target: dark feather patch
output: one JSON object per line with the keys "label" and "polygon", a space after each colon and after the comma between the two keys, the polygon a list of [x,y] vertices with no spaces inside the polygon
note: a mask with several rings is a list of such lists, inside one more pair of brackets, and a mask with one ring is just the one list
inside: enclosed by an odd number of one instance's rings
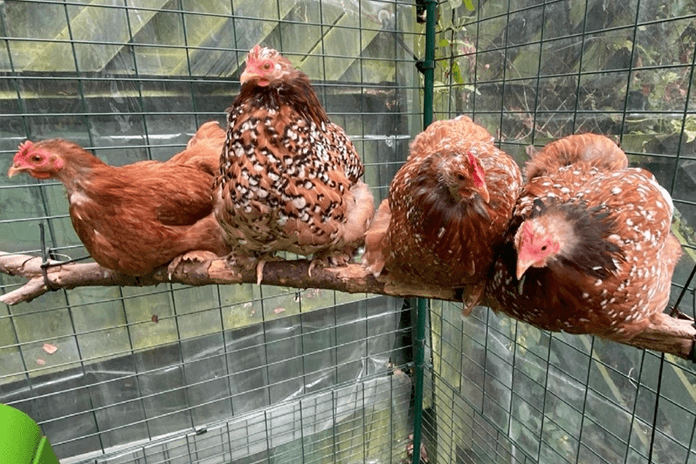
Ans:
{"label": "dark feather patch", "polygon": [[265,87],[261,87],[251,83],[244,84],[228,112],[243,102],[250,103],[253,108],[270,109],[278,110],[282,105],[291,107],[306,119],[314,121],[318,125],[331,123],[328,116],[319,101],[309,79],[305,74],[298,71],[296,75],[287,82],[273,83]]}
{"label": "dark feather patch", "polygon": [[588,209],[581,201],[548,207],[547,214],[552,214],[554,210],[560,212],[573,227],[574,233],[578,240],[578,244],[568,255],[560,256],[559,260],[562,265],[574,268],[597,278],[604,279],[617,270],[614,258],[625,260],[620,248],[608,240],[615,225],[610,218],[608,208],[600,206]]}
{"label": "dark feather patch", "polygon": [[533,207],[530,215],[530,219],[538,217],[542,215],[546,208],[544,203],[543,202],[540,198],[535,198],[533,202]]}

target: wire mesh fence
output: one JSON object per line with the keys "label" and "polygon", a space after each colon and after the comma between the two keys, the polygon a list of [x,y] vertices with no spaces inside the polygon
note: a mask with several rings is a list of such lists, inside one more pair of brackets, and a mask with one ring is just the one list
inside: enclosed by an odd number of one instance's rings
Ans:
{"label": "wire mesh fence", "polygon": [[[27,412],[41,427],[63,462],[135,463],[230,462],[393,462],[405,457],[411,387],[407,372],[411,327],[402,323],[401,301],[384,297],[250,285],[194,288],[173,284],[152,288],[83,288],[46,294],[31,303],[0,309],[0,401]],[[238,88],[245,53],[257,42],[276,48],[310,76],[331,119],[346,129],[364,159],[367,180],[379,198],[404,157],[409,138],[420,126],[419,84],[412,58],[402,44],[415,42],[415,6],[397,2],[207,1],[106,1],[8,1],[0,4],[2,22],[0,147],[6,170],[20,141],[61,137],[79,143],[110,164],[121,165],[147,159],[165,160],[182,149],[198,126],[209,119],[221,121]],[[47,247],[74,258],[87,255],[70,223],[63,187],[58,183],[3,179],[0,184],[0,250],[7,252],[41,253],[38,223],[46,225]],[[0,285],[4,293],[18,287],[22,279],[2,275]]]}
{"label": "wire mesh fence", "polygon": [[[454,2],[441,2],[436,47],[435,118],[440,119],[466,112],[496,135],[501,148],[523,164],[527,145],[543,146],[549,140],[580,132],[598,132],[614,138],[628,154],[631,165],[647,167],[672,194],[677,212],[673,229],[686,251],[674,275],[671,305],[681,291],[695,260],[693,231],[695,194],[693,173],[695,104],[694,81],[695,7],[691,4],[644,1],[608,2],[589,1],[479,2],[473,12]],[[432,302],[431,341],[434,362],[428,371],[426,418],[423,435],[430,462],[563,463],[696,463],[693,439],[696,409],[693,366],[679,358],[660,356],[586,336],[551,334],[478,308],[473,316],[461,321],[453,304]],[[694,315],[694,289],[691,285],[680,308]]]}
{"label": "wire mesh fence", "polygon": [[[435,463],[696,463],[696,380],[691,366],[682,360],[583,336],[551,334],[479,308],[463,321],[458,304],[430,301],[423,427],[413,431],[411,308],[395,298],[250,285],[194,287],[172,284],[151,288],[79,288],[49,293],[30,303],[0,307],[0,401],[23,410],[38,422],[64,463],[114,463],[409,462],[409,434],[421,434],[423,462]],[[221,120],[238,89],[245,53],[259,41],[277,49],[310,76],[331,119],[346,129],[365,163],[365,178],[378,201],[386,196],[389,182],[407,155],[409,141],[422,129],[422,83],[414,63],[424,52],[423,4],[394,1],[207,0],[148,0],[58,1],[14,0],[0,3],[3,46],[0,50],[0,168],[7,168],[19,142],[56,137],[74,140],[114,166],[147,159],[165,160],[182,149],[201,122]],[[646,166],[673,195],[677,219],[673,228],[686,252],[674,275],[673,302],[694,263],[696,93],[693,89],[696,7],[690,2],[571,0],[529,2],[480,0],[471,11],[457,0],[438,3],[433,116],[438,120],[464,113],[489,129],[502,149],[523,164],[527,148],[570,133],[593,131],[616,138],[634,165]],[[41,253],[38,223],[46,225],[48,247],[75,258],[87,255],[71,226],[63,188],[60,183],[8,178],[0,177],[0,251]],[[22,279],[0,274],[0,291],[7,293],[21,285]],[[692,284],[680,309],[693,313],[696,303]]]}

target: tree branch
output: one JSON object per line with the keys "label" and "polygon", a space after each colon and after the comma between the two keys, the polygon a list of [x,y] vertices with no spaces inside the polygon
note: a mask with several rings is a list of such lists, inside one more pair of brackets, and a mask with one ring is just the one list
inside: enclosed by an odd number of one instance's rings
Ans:
{"label": "tree branch", "polygon": [[[40,257],[0,252],[0,272],[11,275],[24,277],[29,280],[25,285],[0,297],[0,302],[12,305],[22,302],[28,302],[49,291],[63,288],[70,289],[81,286],[148,286],[171,282],[193,285],[256,283],[256,269],[230,267],[223,258],[201,262],[181,262],[170,276],[166,267],[157,270],[151,274],[138,277],[129,276],[102,267],[95,263],[80,264],[76,263],[62,264],[51,260],[47,272],[47,286],[42,274]],[[290,261],[268,261],[263,268],[263,284],[299,288],[316,288],[336,290],[348,293],[371,293],[402,297],[420,296],[458,302],[456,290],[420,285],[411,285],[390,280],[378,281],[358,264],[334,268],[314,268],[309,276],[309,261],[305,260]]]}
{"label": "tree branch", "polygon": [[643,330],[640,334],[625,344],[637,347],[668,353],[696,362],[696,354],[695,350],[696,336],[696,330],[693,319],[687,318],[683,319],[672,317],[664,313],[653,315],[647,328]]}
{"label": "tree branch", "polygon": [[[102,267],[95,263],[81,264],[77,263],[61,264],[55,261],[49,262],[45,280],[41,268],[42,259],[37,257],[0,252],[0,272],[14,276],[19,276],[29,279],[26,284],[0,297],[0,302],[10,305],[30,301],[51,290],[68,289],[83,286],[149,286],[172,282],[193,285],[256,283],[256,269],[230,267],[224,258],[201,262],[181,262],[170,276],[166,267],[157,270],[151,274],[139,277],[128,276]],[[402,297],[421,297],[460,302],[462,296],[452,289],[406,283],[393,280],[388,277],[378,280],[357,264],[334,268],[314,268],[309,276],[309,261],[305,260],[290,261],[272,261],[265,263],[262,284],[298,288],[316,288],[336,290],[348,293],[368,293]],[[696,360],[693,353],[696,331],[692,320],[675,318],[662,314],[653,318],[648,328],[629,342],[632,346],[670,353],[682,358]]]}

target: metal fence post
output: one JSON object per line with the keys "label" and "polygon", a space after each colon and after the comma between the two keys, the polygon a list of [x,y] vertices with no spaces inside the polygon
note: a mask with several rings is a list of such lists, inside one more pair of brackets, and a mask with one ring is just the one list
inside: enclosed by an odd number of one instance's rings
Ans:
{"label": "metal fence post", "polygon": [[[413,464],[420,464],[420,455],[422,424],[422,410],[424,387],[425,343],[426,313],[428,308],[427,299],[417,298],[417,323],[415,345],[415,374],[414,417],[413,450]],[[433,120],[434,71],[435,33],[435,22],[437,1],[433,0],[426,0],[426,32],[425,59],[422,65],[424,75],[423,128],[427,127]]]}

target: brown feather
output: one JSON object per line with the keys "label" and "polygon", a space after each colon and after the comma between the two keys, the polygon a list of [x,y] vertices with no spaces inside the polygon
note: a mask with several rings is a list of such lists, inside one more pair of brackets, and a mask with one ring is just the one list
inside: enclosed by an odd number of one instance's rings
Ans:
{"label": "brown feather", "polygon": [[[492,145],[493,139],[485,129],[475,124],[466,115],[455,119],[435,122],[412,141],[410,154],[406,162],[396,174],[390,186],[388,204],[380,207],[380,219],[369,233],[364,264],[372,273],[379,273],[382,267],[396,278],[409,280],[447,287],[471,289],[476,295],[473,299],[466,298],[468,307],[475,305],[482,295],[484,284],[498,247],[503,239],[521,183],[520,171],[513,159]],[[479,193],[483,189],[475,185],[474,174],[480,175],[482,170],[490,200],[487,204]],[[383,231],[389,209],[391,212],[387,229]],[[472,159],[479,167],[471,166]]]}
{"label": "brown feather", "polygon": [[524,178],[528,182],[537,177],[552,174],[562,167],[584,162],[588,167],[594,167],[602,171],[614,171],[626,168],[628,164],[628,160],[624,152],[610,139],[601,135],[587,133],[573,135],[559,139],[548,144],[541,150],[532,155],[531,159],[524,165]]}
{"label": "brown feather", "polygon": [[363,263],[366,269],[375,276],[379,276],[384,268],[386,258],[391,252],[389,244],[385,239],[391,219],[391,212],[388,199],[384,199],[380,204],[375,215],[371,225],[365,236],[365,251],[363,259]]}
{"label": "brown feather", "polygon": [[[193,167],[198,170],[202,171],[213,176],[219,171],[219,156],[226,137],[226,132],[222,129],[217,121],[208,121],[200,126],[194,135],[187,143],[187,148],[167,161],[167,164],[179,164]],[[213,156],[216,152],[218,156]]]}

